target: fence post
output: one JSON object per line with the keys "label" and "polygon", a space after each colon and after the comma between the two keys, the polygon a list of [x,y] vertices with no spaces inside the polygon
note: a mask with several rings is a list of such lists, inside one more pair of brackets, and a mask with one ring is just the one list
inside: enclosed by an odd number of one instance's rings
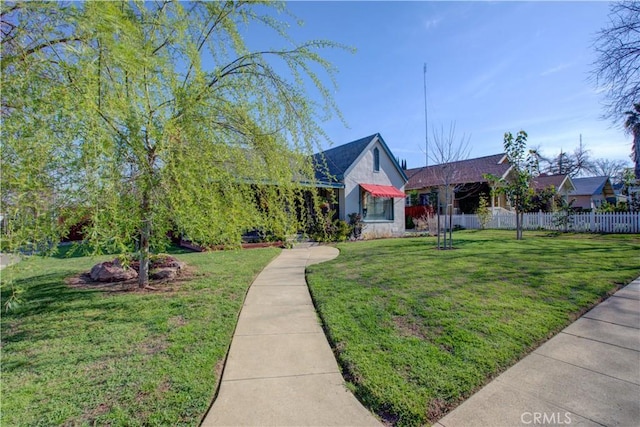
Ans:
{"label": "fence post", "polygon": [[590,229],[589,231],[593,233],[596,232],[595,227],[595,214],[592,210],[590,213]]}

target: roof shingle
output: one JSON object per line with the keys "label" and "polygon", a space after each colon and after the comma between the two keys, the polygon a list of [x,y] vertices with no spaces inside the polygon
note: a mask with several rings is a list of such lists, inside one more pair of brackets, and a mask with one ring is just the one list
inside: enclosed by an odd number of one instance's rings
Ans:
{"label": "roof shingle", "polygon": [[533,179],[533,186],[535,190],[542,190],[549,187],[553,186],[556,190],[560,189],[567,176],[566,174],[558,174],[554,175],[539,175]]}
{"label": "roof shingle", "polygon": [[512,167],[506,159],[504,153],[493,155],[443,164],[411,169],[407,170],[406,173],[409,179],[405,189],[409,190],[433,187],[443,185],[443,166],[449,167],[455,171],[450,177],[452,185],[471,183],[484,182],[488,181],[482,176],[485,174],[490,174],[502,177]]}
{"label": "roof shingle", "polygon": [[[374,134],[324,151],[313,155],[313,160],[316,172],[316,180],[323,182],[341,182],[344,178],[344,173],[358,157],[371,141],[374,138],[380,134]],[[326,169],[324,166],[324,161],[326,161]]]}
{"label": "roof shingle", "polygon": [[580,196],[581,195],[586,195],[590,196],[596,194],[602,194],[609,178],[608,176],[598,176],[596,177],[574,178],[573,181],[575,187],[575,191],[570,192],[570,195]]}

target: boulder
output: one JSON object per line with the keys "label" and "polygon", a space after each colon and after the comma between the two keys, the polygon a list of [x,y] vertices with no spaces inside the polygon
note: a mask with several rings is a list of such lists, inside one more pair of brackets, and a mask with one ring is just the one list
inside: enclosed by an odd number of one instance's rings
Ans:
{"label": "boulder", "polygon": [[174,258],[175,259],[173,259],[164,265],[168,268],[172,268],[177,270],[181,270],[186,267],[186,263],[184,262],[179,261]]}
{"label": "boulder", "polygon": [[134,269],[129,267],[125,268],[121,265],[118,259],[101,263],[94,265],[90,272],[90,276],[93,281],[104,282],[113,282],[130,280],[138,277],[138,273]]}
{"label": "boulder", "polygon": [[150,272],[149,277],[154,280],[170,280],[175,278],[178,274],[178,268],[167,267],[165,268],[161,268],[155,269]]}

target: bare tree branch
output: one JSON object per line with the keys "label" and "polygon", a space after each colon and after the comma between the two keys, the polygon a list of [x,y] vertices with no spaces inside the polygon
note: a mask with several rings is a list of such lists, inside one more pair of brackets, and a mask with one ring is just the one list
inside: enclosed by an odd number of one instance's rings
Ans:
{"label": "bare tree branch", "polygon": [[599,32],[594,45],[598,57],[594,65],[592,77],[598,87],[606,90],[605,117],[617,123],[631,107],[640,100],[640,1],[625,1],[612,4],[610,11],[610,25]]}

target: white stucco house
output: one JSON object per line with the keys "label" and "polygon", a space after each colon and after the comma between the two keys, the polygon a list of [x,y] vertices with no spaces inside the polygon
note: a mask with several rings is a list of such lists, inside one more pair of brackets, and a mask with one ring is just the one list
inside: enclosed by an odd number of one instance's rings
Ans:
{"label": "white stucco house", "polygon": [[399,236],[404,233],[405,225],[404,207],[405,203],[404,187],[408,179],[380,134],[379,133],[315,154],[313,159],[316,166],[316,181],[321,190],[333,204],[331,208],[335,210],[339,219],[347,221],[350,213],[360,213],[364,223],[363,235],[368,238],[375,237]]}

